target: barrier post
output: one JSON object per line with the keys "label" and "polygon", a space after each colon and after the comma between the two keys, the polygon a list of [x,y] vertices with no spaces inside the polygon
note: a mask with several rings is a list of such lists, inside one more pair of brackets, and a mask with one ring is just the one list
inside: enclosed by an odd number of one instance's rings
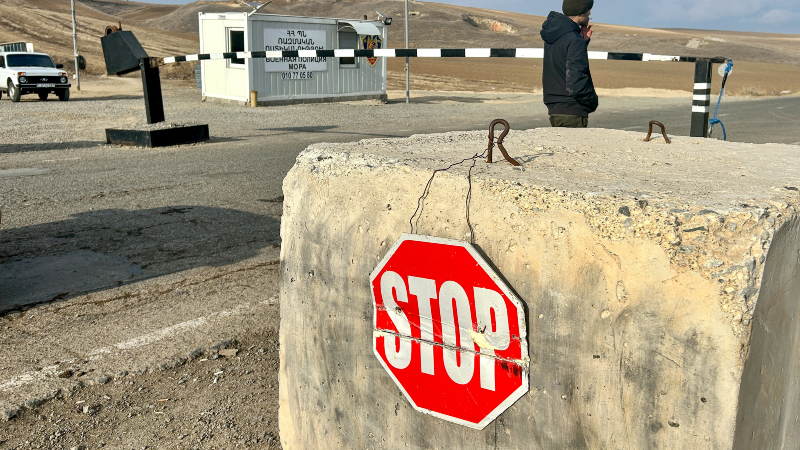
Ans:
{"label": "barrier post", "polygon": [[712,64],[708,59],[700,59],[695,62],[695,71],[693,95],[691,125],[690,136],[708,138],[708,125],[710,112],[711,90]]}
{"label": "barrier post", "polygon": [[[164,122],[165,118],[159,71],[159,64],[163,63],[163,59],[149,57],[131,31],[123,31],[116,27],[106,27],[106,34],[101,39],[107,74],[123,75],[137,70],[141,72],[147,122],[149,124]],[[208,125],[175,126],[168,123],[168,126],[158,129],[106,129],[106,141],[110,144],[132,146],[155,147],[180,145],[209,140]]]}
{"label": "barrier post", "polygon": [[148,58],[139,59],[142,78],[147,119],[148,125],[165,121],[165,116],[164,111],[160,80],[159,69],[154,59]]}

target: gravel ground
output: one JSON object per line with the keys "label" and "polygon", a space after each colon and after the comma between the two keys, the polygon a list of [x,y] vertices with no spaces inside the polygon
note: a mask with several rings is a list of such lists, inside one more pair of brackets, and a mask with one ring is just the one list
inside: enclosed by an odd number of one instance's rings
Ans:
{"label": "gravel ground", "polygon": [[[194,359],[174,369],[137,376],[119,377],[103,384],[62,392],[54,399],[38,408],[25,410],[20,416],[4,424],[0,430],[0,448],[9,449],[33,448],[38,449],[151,449],[172,448],[177,449],[280,448],[277,423],[278,369],[279,362],[278,329],[274,328],[263,333],[226,343],[224,349],[206,354],[196,354]],[[80,379],[82,374],[65,371],[59,376]]]}

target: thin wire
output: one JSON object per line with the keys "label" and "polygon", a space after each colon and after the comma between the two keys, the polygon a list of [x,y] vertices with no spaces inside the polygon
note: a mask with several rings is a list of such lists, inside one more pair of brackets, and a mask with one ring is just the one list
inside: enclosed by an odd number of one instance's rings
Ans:
{"label": "thin wire", "polygon": [[486,157],[488,149],[481,153],[452,164],[446,168],[435,170],[427,183],[422,195],[419,197],[417,207],[409,222],[411,230],[411,234],[415,234],[415,228],[419,231],[419,221],[424,210],[425,200],[430,194],[430,190],[436,174],[440,172],[445,172],[468,161],[473,161],[469,170],[468,175],[469,188],[466,203],[466,215],[467,223],[470,229],[471,237],[471,242],[474,243],[474,230],[470,221],[469,214],[469,210],[471,198],[472,186],[472,177],[471,179],[472,170],[475,166],[478,159]]}
{"label": "thin wire", "polygon": [[470,220],[470,207],[472,191],[472,171],[476,164],[477,159],[473,159],[473,161],[468,172],[468,192],[466,198],[466,219],[470,232],[470,243],[475,245],[475,232]]}

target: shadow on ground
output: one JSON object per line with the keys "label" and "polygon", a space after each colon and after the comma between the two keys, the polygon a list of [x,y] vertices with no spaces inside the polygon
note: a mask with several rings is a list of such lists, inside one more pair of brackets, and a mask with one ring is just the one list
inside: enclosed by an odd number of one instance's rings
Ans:
{"label": "shadow on ground", "polygon": [[379,138],[392,138],[397,136],[390,134],[385,134],[367,133],[360,131],[333,131],[339,128],[338,126],[306,126],[302,127],[267,128],[261,129],[259,131],[273,132],[269,135],[289,135],[298,133],[303,134],[336,134],[352,136],[365,136]]}
{"label": "shadow on ground", "polygon": [[[443,95],[431,95],[427,96],[424,95],[420,96],[412,96],[411,102],[417,104],[436,104],[448,102],[457,103],[467,103],[474,104],[485,103],[488,99],[484,98],[472,97],[455,95],[451,96]],[[400,104],[406,102],[405,98],[400,98],[398,99],[391,99],[386,102],[388,104]]]}
{"label": "shadow on ground", "polygon": [[536,160],[537,159],[544,157],[550,157],[554,156],[554,153],[538,153],[538,154],[526,156],[516,157],[515,159],[520,162],[523,163],[530,163]]}
{"label": "shadow on ground", "polygon": [[106,144],[106,141],[65,141],[67,142],[43,143],[9,144],[0,144],[0,153],[16,153],[42,151],[76,149],[95,147]]}
{"label": "shadow on ground", "polygon": [[204,266],[225,266],[256,256],[262,248],[280,244],[280,224],[278,218],[230,209],[199,206],[175,206],[143,210],[105,210],[82,213],[67,220],[5,230],[0,235],[0,313],[35,304],[65,299],[95,291]]}
{"label": "shadow on ground", "polygon": [[73,97],[68,101],[73,102],[79,102],[98,101],[121,100],[144,100],[144,94],[139,95],[114,95],[91,97]]}

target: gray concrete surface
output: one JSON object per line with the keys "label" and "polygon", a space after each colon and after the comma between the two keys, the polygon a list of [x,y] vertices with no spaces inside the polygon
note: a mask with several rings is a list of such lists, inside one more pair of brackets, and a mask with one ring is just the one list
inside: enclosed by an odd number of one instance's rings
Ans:
{"label": "gray concrete surface", "polygon": [[56,256],[45,256],[9,262],[3,265],[3,270],[0,274],[0,284],[3,288],[3,295],[0,301],[0,312],[10,311],[28,305],[54,300],[74,292],[91,291],[109,286],[119,281],[123,282],[135,275],[142,273],[142,269],[121,257],[112,257],[89,250],[79,250],[62,255]]}
{"label": "gray concrete surface", "polygon": [[[728,140],[734,142],[800,144],[800,135],[792,125],[794,118],[800,114],[800,96],[758,99],[723,98],[718,117],[726,127]],[[651,120],[658,120],[665,124],[670,134],[688,136],[690,125],[690,115],[686,115],[687,109],[683,104],[677,105],[657,99],[651,99],[649,108],[634,110],[623,107],[617,107],[610,104],[602,106],[589,125],[595,127],[639,131],[646,132],[647,124]],[[722,128],[716,124],[711,138],[723,139]],[[712,108],[716,107],[716,97],[712,102]]]}
{"label": "gray concrete surface", "polygon": [[765,274],[755,311],[753,332],[747,360],[742,378],[736,427],[735,450],[758,449],[767,450],[792,449],[800,447],[800,426],[798,422],[800,411],[800,363],[797,356],[800,352],[800,329],[798,325],[800,289],[800,279],[797,275],[800,264],[800,225],[796,214],[776,232],[764,269]]}
{"label": "gray concrete surface", "polygon": [[[318,144],[303,152],[284,182],[285,206],[282,220],[280,425],[283,448],[619,448],[778,448],[793,443],[798,377],[793,356],[798,344],[794,262],[800,243],[796,230],[800,157],[797,146],[741,144],[676,136],[672,144],[642,141],[641,133],[606,130],[562,130],[549,128],[518,132],[506,140],[523,165],[477,163],[473,173],[470,213],[477,244],[527,305],[531,391],[484,430],[466,428],[415,411],[372,353],[374,332],[369,274],[401,234],[411,232],[410,221],[432,172],[482,150],[486,134],[480,131],[414,136],[408,139],[368,140],[351,144]],[[465,208],[468,163],[436,177],[413,232],[458,240],[470,239]],[[434,382],[427,375],[419,374],[418,383]],[[737,431],[737,416],[748,425]]]}
{"label": "gray concrete surface", "polygon": [[[274,261],[278,260],[279,228],[282,212],[282,181],[300,151],[317,142],[341,142],[456,130],[484,130],[495,117],[509,117],[515,130],[546,124],[540,98],[532,95],[416,93],[413,105],[360,103],[252,108],[199,102],[199,91],[164,80],[166,119],[179,123],[210,123],[212,141],[198,145],[160,149],[124,148],[105,145],[104,128],[131,126],[145,122],[139,79],[87,77],[69,102],[26,100],[19,103],[0,101],[3,124],[0,128],[0,305],[29,304],[0,315],[0,332],[6,364],[0,365],[0,409],[12,412],[50,397],[58,389],[73,389],[78,383],[52,375],[69,367],[90,374],[110,375],[156,370],[191,353],[267,325],[249,318],[255,313],[277,318],[276,306],[268,302],[278,291]],[[680,99],[607,98],[593,125],[607,113],[611,124],[624,128],[645,122],[656,111],[671,111],[688,125],[687,102]],[[753,127],[746,130],[754,141],[779,134]],[[797,99],[786,98],[773,100],[794,115]],[[47,272],[46,267],[76,270],[87,277]],[[786,127],[786,141],[800,141],[800,131]],[[755,111],[772,100],[742,102]],[[32,263],[38,273],[21,270]]]}

